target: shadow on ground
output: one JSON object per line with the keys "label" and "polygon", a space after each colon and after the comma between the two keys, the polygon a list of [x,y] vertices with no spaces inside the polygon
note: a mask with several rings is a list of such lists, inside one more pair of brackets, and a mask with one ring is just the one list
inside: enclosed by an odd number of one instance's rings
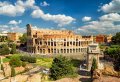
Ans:
{"label": "shadow on ground", "polygon": [[80,70],[79,72],[78,70],[78,75],[79,73],[80,77],[79,81],[82,82],[92,82],[90,75],[90,72],[85,70]]}
{"label": "shadow on ground", "polygon": [[82,82],[92,82],[91,78],[80,78],[79,80]]}
{"label": "shadow on ground", "polygon": [[78,73],[79,75],[84,76],[90,76],[90,72],[85,70],[80,70]]}

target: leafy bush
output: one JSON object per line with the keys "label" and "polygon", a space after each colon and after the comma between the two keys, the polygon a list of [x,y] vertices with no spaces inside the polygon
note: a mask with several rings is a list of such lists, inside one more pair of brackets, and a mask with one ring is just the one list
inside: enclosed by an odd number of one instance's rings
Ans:
{"label": "leafy bush", "polygon": [[19,57],[17,56],[12,56],[9,62],[11,66],[15,67],[19,67],[23,64],[22,63]]}
{"label": "leafy bush", "polygon": [[11,54],[15,54],[16,52],[16,46],[17,45],[13,44],[11,46],[11,51],[10,52]]}
{"label": "leafy bush", "polygon": [[15,74],[15,70],[14,67],[11,67],[11,77],[13,77],[17,74]]}
{"label": "leafy bush", "polygon": [[73,66],[70,60],[65,57],[60,56],[53,59],[52,67],[50,69],[50,73],[51,71],[50,77],[54,80],[60,79],[64,77],[70,76],[75,74],[73,67]]}
{"label": "leafy bush", "polygon": [[120,46],[119,45],[115,46],[117,45],[114,45],[108,48],[104,51],[105,56],[107,56],[111,58],[112,60],[110,61],[113,61],[114,67],[114,68],[116,71],[120,71]]}
{"label": "leafy bush", "polygon": [[120,45],[120,32],[119,32],[117,33],[116,34],[116,35],[112,37],[112,42],[113,44],[117,44]]}
{"label": "leafy bush", "polygon": [[10,59],[12,57],[10,56],[6,56],[6,58]]}
{"label": "leafy bush", "polygon": [[20,57],[21,61],[32,63],[36,63],[36,58],[35,57],[27,56],[22,56]]}
{"label": "leafy bush", "polygon": [[7,44],[3,44],[1,45],[0,46],[0,55],[8,55],[10,52],[9,48]]}
{"label": "leafy bush", "polygon": [[93,77],[93,72],[96,71],[94,70],[98,68],[97,62],[95,58],[93,58],[91,69],[91,77]]}
{"label": "leafy bush", "polygon": [[26,66],[26,62],[22,62],[22,67],[25,67]]}

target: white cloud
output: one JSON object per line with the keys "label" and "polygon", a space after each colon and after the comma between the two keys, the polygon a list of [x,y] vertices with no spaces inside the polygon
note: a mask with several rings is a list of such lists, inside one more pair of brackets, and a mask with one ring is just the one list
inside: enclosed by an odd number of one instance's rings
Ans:
{"label": "white cloud", "polygon": [[100,20],[105,21],[120,21],[120,15],[117,13],[109,13],[111,14],[107,14],[100,17]]}
{"label": "white cloud", "polygon": [[89,35],[94,34],[111,34],[109,33],[115,34],[116,32],[120,32],[120,13],[119,15],[120,11],[120,0],[113,0],[108,4],[106,4],[100,7],[102,8],[99,10],[101,10],[106,13],[108,13],[102,16],[98,18],[100,19],[96,21],[91,21],[89,22],[85,25],[76,29],[75,32],[80,33],[86,35],[87,34],[91,34]]}
{"label": "white cloud", "polygon": [[33,0],[28,0],[24,1],[20,0],[16,0],[18,1],[14,4],[13,4],[6,2],[1,2],[0,0],[0,14],[2,15],[13,16],[13,17],[22,15],[25,11],[27,7],[28,8],[38,9],[38,7],[34,5],[35,3],[35,1]]}
{"label": "white cloud", "polygon": [[[32,17],[37,18],[42,18],[44,20],[48,21],[52,21],[58,24],[58,26],[63,26],[69,24],[73,21],[75,20],[75,19],[69,16],[63,15],[65,14],[52,15],[48,13],[46,14],[37,6],[35,4],[35,0],[24,0],[26,1],[20,0],[16,0],[18,1],[14,4],[13,4],[6,2],[1,2],[0,0],[0,15],[5,15],[15,17],[16,16],[20,16],[29,8],[33,10],[32,14],[31,12]],[[49,4],[45,1],[41,4],[44,6],[49,6]],[[12,21],[14,22],[15,25],[16,23],[16,21]]]}
{"label": "white cloud", "polygon": [[25,33],[26,32],[26,28],[22,28],[17,25],[13,26],[14,25],[0,25],[0,30],[1,28],[0,32],[14,32]]}
{"label": "white cloud", "polygon": [[86,16],[82,18],[82,21],[90,21],[91,19],[91,17],[88,17]]}
{"label": "white cloud", "polygon": [[[113,33],[113,34],[120,31],[120,15],[116,13],[112,13],[104,15],[100,17],[99,16],[99,21],[91,21],[89,22],[85,25],[81,27],[76,29],[75,31],[76,33],[80,33],[85,35],[90,34],[88,35],[95,34],[100,34],[98,33],[103,34],[108,34]],[[115,23],[116,21],[117,23],[118,24]]]}
{"label": "white cloud", "polygon": [[51,5],[45,1],[44,1],[40,3],[40,5],[45,7]]}
{"label": "white cloud", "polygon": [[110,13],[113,12],[111,13],[117,12],[115,13],[120,13],[120,0],[113,0],[108,4],[106,4],[101,7],[101,10],[105,12],[106,13]]}
{"label": "white cloud", "polygon": [[60,25],[60,27],[71,23],[71,22],[75,20],[75,19],[69,16],[63,15],[65,14],[61,15],[61,14],[56,15],[52,15],[48,13],[46,15],[41,9],[37,9],[33,11],[31,15],[32,15],[33,18],[42,18],[44,20],[48,21],[52,21],[58,24],[59,27]]}
{"label": "white cloud", "polygon": [[8,24],[15,25],[17,25],[23,22],[21,21],[23,20],[19,20],[18,22],[14,20],[11,20],[11,22],[10,20]]}

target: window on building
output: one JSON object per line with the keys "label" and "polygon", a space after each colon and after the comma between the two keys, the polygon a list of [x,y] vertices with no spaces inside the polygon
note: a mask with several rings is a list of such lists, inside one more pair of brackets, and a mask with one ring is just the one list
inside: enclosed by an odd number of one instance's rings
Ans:
{"label": "window on building", "polygon": [[54,46],[56,46],[56,42],[54,42]]}
{"label": "window on building", "polygon": [[37,44],[37,39],[35,39],[35,44]]}
{"label": "window on building", "polygon": [[67,46],[69,46],[69,42],[67,42]]}
{"label": "window on building", "polygon": [[69,49],[67,49],[67,53],[69,53]]}
{"label": "window on building", "polygon": [[76,42],[76,46],[78,46],[78,42]]}
{"label": "window on building", "polygon": [[56,53],[56,49],[54,49],[54,53]]}
{"label": "window on building", "polygon": [[79,42],[79,47],[80,45],[80,40]]}
{"label": "window on building", "polygon": [[64,49],[64,53],[66,53],[66,49]]}
{"label": "window on building", "polygon": [[48,49],[48,53],[50,53],[50,49]]}
{"label": "window on building", "polygon": [[40,45],[42,45],[42,41],[40,41]]}
{"label": "window on building", "polygon": [[51,46],[53,46],[53,42],[51,42]]}
{"label": "window on building", "polygon": [[50,45],[50,42],[48,42],[48,45]]}
{"label": "window on building", "polygon": [[66,46],[66,42],[64,42],[64,46]]}

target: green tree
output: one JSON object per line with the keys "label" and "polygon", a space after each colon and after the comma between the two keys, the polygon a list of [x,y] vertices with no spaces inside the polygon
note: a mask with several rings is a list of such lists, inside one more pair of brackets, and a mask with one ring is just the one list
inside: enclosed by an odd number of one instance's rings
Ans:
{"label": "green tree", "polygon": [[7,44],[3,44],[1,45],[0,46],[0,55],[8,55],[10,52],[9,48]]}
{"label": "green tree", "polygon": [[112,45],[105,50],[104,52],[105,56],[107,56],[111,58],[112,58],[114,66],[114,68],[116,71],[120,71],[120,32],[117,32],[119,33],[115,33],[117,34],[113,36],[112,39]]}
{"label": "green tree", "polygon": [[9,53],[14,54],[16,53],[16,44],[12,44],[11,47],[11,52]]}
{"label": "green tree", "polygon": [[97,62],[95,58],[93,58],[91,69],[91,77],[93,77],[93,73],[98,67]]}
{"label": "green tree", "polygon": [[74,71],[73,66],[70,60],[65,57],[61,56],[54,58],[52,65],[51,69],[50,67],[50,73],[51,71],[50,76],[53,80],[56,80],[61,78],[64,77],[71,75],[74,75],[75,72]]}
{"label": "green tree", "polygon": [[11,67],[11,77],[13,77],[17,74],[15,74],[15,70],[14,67]]}
{"label": "green tree", "polygon": [[119,44],[120,46],[120,32],[119,32],[117,33],[116,34],[116,35],[112,37],[112,43],[115,44]]}
{"label": "green tree", "polygon": [[21,43],[25,44],[27,41],[27,34],[25,32],[22,37],[19,38]]}
{"label": "green tree", "polygon": [[16,56],[12,56],[9,62],[12,67],[20,67],[22,64],[22,60],[21,62],[20,57]]}
{"label": "green tree", "polygon": [[117,71],[120,71],[120,47],[118,46],[119,47],[114,47],[112,46],[108,48],[104,51],[105,57],[106,59],[106,56],[112,59],[114,65],[114,69]]}

